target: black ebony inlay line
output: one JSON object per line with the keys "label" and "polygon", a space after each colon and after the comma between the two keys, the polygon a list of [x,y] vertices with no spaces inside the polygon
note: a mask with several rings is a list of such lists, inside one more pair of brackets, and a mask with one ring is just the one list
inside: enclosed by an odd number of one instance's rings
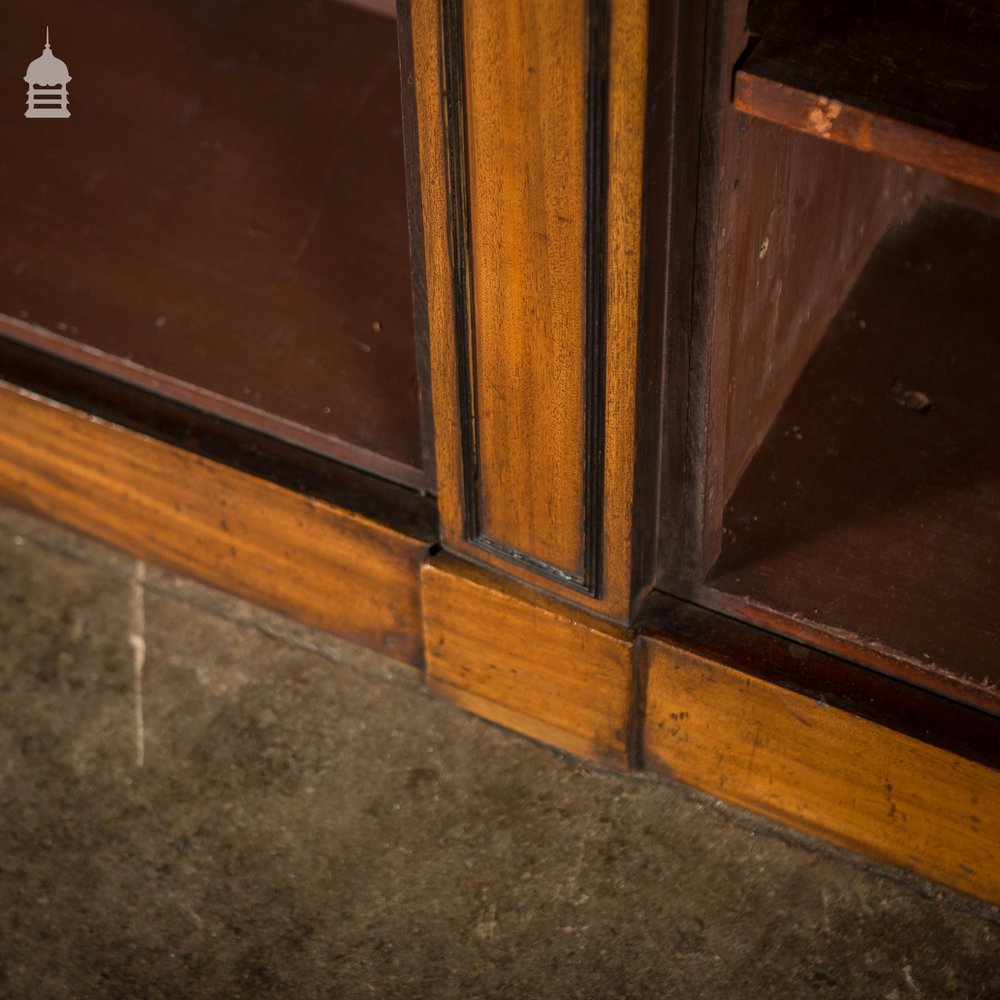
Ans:
{"label": "black ebony inlay line", "polygon": [[606,286],[608,139],[607,128],[610,13],[607,0],[587,0],[587,49],[585,159],[585,433],[583,519],[583,564],[580,572],[572,573],[485,535],[482,528],[477,417],[473,393],[476,382],[475,321],[472,290],[473,272],[466,133],[463,14],[462,0],[441,0],[441,53],[444,90],[442,95],[448,195],[448,223],[455,321],[462,470],[463,535],[473,544],[567,587],[597,598],[601,591],[605,440]]}

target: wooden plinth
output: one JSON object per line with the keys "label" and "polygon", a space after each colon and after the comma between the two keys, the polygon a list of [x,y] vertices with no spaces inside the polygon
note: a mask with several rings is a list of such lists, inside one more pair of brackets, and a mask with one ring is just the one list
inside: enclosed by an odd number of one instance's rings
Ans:
{"label": "wooden plinth", "polygon": [[[1000,773],[988,760],[992,720],[976,715],[981,753],[940,745],[866,716],[869,696],[838,704],[802,691],[808,674],[793,667],[766,678],[749,626],[727,623],[748,636],[725,649],[706,631],[706,647],[695,649],[668,623],[628,632],[575,607],[448,554],[430,555],[430,542],[330,502],[313,498],[0,382],[0,498],[65,523],[135,554],[275,608],[411,664],[426,663],[429,687],[467,710],[573,754],[616,768],[645,766],[747,808],[990,901],[1000,902]],[[948,705],[939,698],[927,718],[933,723]],[[843,663],[845,688],[860,668]]]}

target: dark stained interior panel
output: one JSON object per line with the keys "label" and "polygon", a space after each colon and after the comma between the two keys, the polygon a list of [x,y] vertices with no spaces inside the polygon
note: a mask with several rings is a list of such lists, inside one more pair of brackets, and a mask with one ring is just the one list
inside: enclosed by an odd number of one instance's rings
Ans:
{"label": "dark stained interior panel", "polygon": [[732,495],[726,509],[723,552],[708,582],[719,591],[745,600],[744,612],[774,625],[776,613],[799,628],[826,634],[840,650],[971,703],[999,708],[997,650],[1000,646],[1000,296],[1000,220],[948,203],[931,201],[908,223],[891,227],[874,252]]}
{"label": "dark stained interior panel", "polygon": [[[107,0],[84,4],[54,0],[8,9],[0,39],[0,65],[6,67],[11,107],[0,119],[0,315],[3,334],[390,479],[418,487],[426,485],[411,290],[396,21],[358,6],[301,0],[259,2],[167,0],[138,4]],[[42,49],[48,24],[54,53],[70,67],[69,120],[26,120],[15,102],[27,86],[18,79]]]}

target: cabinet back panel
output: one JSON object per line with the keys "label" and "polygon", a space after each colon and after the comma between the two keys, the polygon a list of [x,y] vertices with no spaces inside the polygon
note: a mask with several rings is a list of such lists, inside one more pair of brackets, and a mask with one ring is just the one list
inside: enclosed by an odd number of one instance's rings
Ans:
{"label": "cabinet back panel", "polygon": [[715,588],[752,601],[750,616],[775,623],[764,608],[789,618],[798,632],[810,628],[819,641],[889,672],[997,711],[999,703],[996,652],[1000,633],[1000,436],[995,404],[1000,395],[1000,298],[996,278],[1000,256],[1000,220],[955,206],[932,201],[908,224],[893,228],[877,248],[740,483],[727,509],[724,553],[710,581]]}
{"label": "cabinet back panel", "polygon": [[[424,482],[412,313],[395,20],[347,5],[276,1],[247,5],[168,0],[139,4],[108,0],[83,5],[57,0],[9,11],[0,43],[0,62],[12,77],[10,110],[0,121],[0,212],[0,305],[5,333],[405,483]],[[14,103],[23,85],[16,81],[44,43],[48,23],[54,52],[71,72],[68,120],[25,120]]]}

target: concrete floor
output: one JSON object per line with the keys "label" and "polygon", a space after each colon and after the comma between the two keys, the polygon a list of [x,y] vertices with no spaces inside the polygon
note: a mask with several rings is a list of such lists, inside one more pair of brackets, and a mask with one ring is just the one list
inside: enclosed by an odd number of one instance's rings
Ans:
{"label": "concrete floor", "polygon": [[[1000,998],[1000,911],[881,868],[662,781],[595,770],[477,720],[425,695],[415,672],[15,512],[0,511],[0,996],[17,998],[386,997],[887,998]],[[145,663],[138,671],[134,649],[145,643]]]}

